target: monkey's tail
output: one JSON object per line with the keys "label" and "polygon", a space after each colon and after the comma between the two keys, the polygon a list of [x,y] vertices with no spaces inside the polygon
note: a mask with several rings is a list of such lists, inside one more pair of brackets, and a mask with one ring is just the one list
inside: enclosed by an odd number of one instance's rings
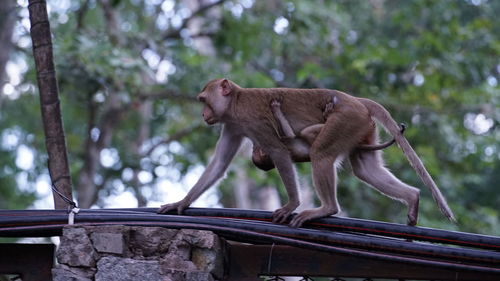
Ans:
{"label": "monkey's tail", "polygon": [[369,99],[359,98],[359,100],[368,110],[371,116],[378,120],[395,139],[396,142],[403,151],[408,160],[426,186],[430,189],[433,197],[442,213],[451,221],[455,222],[456,220],[453,213],[449,207],[445,198],[425,168],[422,162],[413,149],[401,131],[398,125],[387,110],[381,105],[376,102]]}

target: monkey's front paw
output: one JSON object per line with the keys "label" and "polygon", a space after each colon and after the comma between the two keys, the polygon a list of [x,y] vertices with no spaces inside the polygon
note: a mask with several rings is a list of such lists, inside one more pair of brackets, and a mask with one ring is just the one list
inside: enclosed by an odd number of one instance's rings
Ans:
{"label": "monkey's front paw", "polygon": [[164,214],[170,211],[176,210],[178,214],[182,214],[185,209],[189,206],[189,204],[181,200],[181,201],[174,203],[167,204],[163,205],[158,209],[157,213],[160,214]]}
{"label": "monkey's front paw", "polygon": [[274,211],[272,215],[272,219],[273,223],[277,223],[282,224],[286,222],[292,213],[294,211],[285,206],[281,208]]}
{"label": "monkey's front paw", "polygon": [[407,221],[407,225],[410,226],[416,226],[417,222],[417,217],[414,215],[408,214]]}

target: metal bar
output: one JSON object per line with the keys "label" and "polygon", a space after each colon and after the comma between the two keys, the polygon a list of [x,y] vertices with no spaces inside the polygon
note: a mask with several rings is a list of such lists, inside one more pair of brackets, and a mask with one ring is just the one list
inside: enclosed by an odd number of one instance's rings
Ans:
{"label": "metal bar", "polygon": [[20,274],[23,281],[41,281],[52,280],[52,275],[51,271],[54,261],[54,252],[55,246],[52,244],[16,244],[12,243],[6,244],[0,243],[0,274]]}
{"label": "metal bar", "polygon": [[[485,249],[500,250],[500,237],[478,234],[421,227],[410,226],[399,224],[351,218],[340,218],[332,216],[314,220],[303,225],[306,228],[320,228],[371,234],[394,237],[438,243],[451,244]],[[272,212],[257,210],[249,210],[229,208],[189,208],[184,211],[184,215],[194,216],[217,217],[223,217],[262,221],[271,221]],[[156,208],[131,208],[127,209],[108,209],[105,211],[122,211],[156,213]]]}
{"label": "metal bar", "polygon": [[[495,236],[453,231],[444,230],[421,227],[413,227],[397,224],[349,218],[326,217],[326,218],[314,220],[305,225],[305,229],[309,227],[352,232],[372,234],[383,236],[441,243],[493,250],[500,250],[500,237]],[[258,221],[270,221],[272,212],[266,211],[234,209],[206,208],[189,208],[185,210],[185,215],[192,216],[210,217],[231,218]],[[0,210],[0,218],[4,217],[19,216],[31,216],[67,214],[65,210]],[[97,209],[81,210],[81,213],[128,213],[132,214],[149,213],[156,213],[157,208],[129,208],[127,209]]]}

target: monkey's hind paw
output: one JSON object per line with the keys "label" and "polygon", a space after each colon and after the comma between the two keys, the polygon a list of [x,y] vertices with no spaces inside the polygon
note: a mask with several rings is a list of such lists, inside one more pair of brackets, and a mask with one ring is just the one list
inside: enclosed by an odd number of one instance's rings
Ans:
{"label": "monkey's hind paw", "polygon": [[306,214],[300,213],[293,218],[290,223],[289,222],[290,227],[297,228],[301,227],[306,221],[312,219]]}
{"label": "monkey's hind paw", "polygon": [[317,218],[319,218],[338,213],[338,209],[333,210],[329,210],[320,207],[315,209],[302,211],[302,212],[295,216],[291,221],[289,225],[292,227],[296,228],[300,227],[307,221]]}
{"label": "monkey's hind paw", "polygon": [[332,103],[327,103],[325,107],[324,114],[325,119],[327,117],[333,112],[334,108],[334,104]]}

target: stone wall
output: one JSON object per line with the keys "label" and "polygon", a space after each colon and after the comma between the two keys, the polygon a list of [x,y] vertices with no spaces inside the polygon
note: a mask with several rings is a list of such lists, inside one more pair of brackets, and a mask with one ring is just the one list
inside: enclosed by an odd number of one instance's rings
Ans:
{"label": "stone wall", "polygon": [[79,281],[108,281],[112,280],[129,281],[135,280],[188,281],[214,281],[223,279],[223,243],[216,235],[209,231],[168,229],[157,227],[142,227],[115,225],[109,226],[65,226],[60,245],[56,253],[58,263],[53,270],[54,281],[66,281],[70,280]]}

